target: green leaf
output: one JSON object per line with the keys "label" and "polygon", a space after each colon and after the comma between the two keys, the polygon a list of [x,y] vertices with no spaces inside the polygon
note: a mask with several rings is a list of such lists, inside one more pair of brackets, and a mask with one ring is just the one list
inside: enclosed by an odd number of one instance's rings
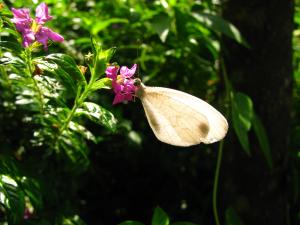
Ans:
{"label": "green leaf", "polygon": [[115,46],[107,50],[102,50],[101,48],[97,47],[96,48],[96,54],[94,54],[95,59],[94,62],[94,67],[93,65],[94,70],[92,71],[92,75],[91,80],[94,81],[96,80],[105,73],[105,72],[107,65],[114,54],[116,50]]}
{"label": "green leaf", "polygon": [[72,121],[69,124],[69,128],[74,131],[80,134],[85,138],[88,140],[90,140],[94,142],[95,143],[96,143],[96,139],[94,135],[88,130],[83,126],[79,124]]}
{"label": "green leaf", "polygon": [[107,78],[103,78],[101,79],[100,79],[94,82],[92,86],[91,85],[91,90],[94,91],[101,89],[110,89],[112,87],[112,83],[111,79]]}
{"label": "green leaf", "polygon": [[117,225],[144,225],[144,224],[138,221],[125,221],[119,224]]}
{"label": "green leaf", "polygon": [[7,41],[1,40],[0,43],[0,47],[2,50],[6,49],[4,50],[9,50],[14,52],[19,53],[22,51],[21,45],[17,42]]}
{"label": "green leaf", "polygon": [[22,189],[23,189],[26,196],[27,196],[34,207],[36,209],[40,209],[42,206],[42,195],[39,183],[35,180],[27,177],[23,177],[21,181],[22,185]]}
{"label": "green leaf", "polygon": [[79,85],[86,85],[87,83],[85,78],[83,74],[82,74],[73,58],[65,54],[62,54],[58,53],[56,54],[51,54],[49,55],[45,58],[47,61],[54,62],[71,76],[78,84]]}
{"label": "green leaf", "polygon": [[152,25],[154,29],[159,36],[162,42],[165,43],[166,40],[170,29],[171,23],[171,18],[167,15],[169,14],[163,13],[161,13],[155,16],[154,17],[152,21]]}
{"label": "green leaf", "polygon": [[86,225],[86,223],[77,215],[72,216],[74,217],[63,218],[63,220],[61,224],[64,225]]}
{"label": "green leaf", "polygon": [[24,194],[20,189],[16,181],[11,177],[7,175],[0,175],[0,203],[5,207],[8,212],[8,218],[9,224],[19,224],[23,217],[24,212],[25,208],[25,203]]}
{"label": "green leaf", "polygon": [[77,91],[77,87],[76,82],[70,74],[66,72],[63,68],[59,66],[55,63],[42,60],[36,60],[36,61],[38,68],[42,70],[44,74],[54,77],[58,80],[59,80],[66,90],[67,91],[73,96],[76,96]]}
{"label": "green leaf", "polygon": [[168,215],[164,212],[164,210],[159,207],[156,207],[154,211],[154,213],[152,219],[151,225],[169,225],[169,219]]}
{"label": "green leaf", "polygon": [[183,221],[181,222],[177,222],[170,224],[173,225],[198,225],[196,224],[191,222],[187,222]]}
{"label": "green leaf", "polygon": [[232,119],[234,128],[240,142],[242,146],[244,151],[249,155],[250,155],[250,148],[248,136],[248,132],[250,129],[253,116],[253,105],[252,101],[250,97],[242,93],[237,92],[232,95]]}
{"label": "green leaf", "polygon": [[77,135],[73,132],[71,130],[67,130],[63,132],[62,138],[60,138],[59,143],[60,147],[65,151],[66,155],[71,161],[72,165],[74,166],[72,170],[74,171],[78,170],[79,171],[85,170],[88,166],[90,162],[87,155],[89,150],[86,144],[86,143],[82,137]]}
{"label": "green leaf", "polygon": [[94,36],[97,36],[99,32],[103,30],[112,24],[121,23],[128,23],[128,20],[123,18],[112,18],[104,20],[102,19],[98,19],[98,17],[84,16],[81,15],[81,19],[82,18],[86,28],[88,28],[89,32]]}
{"label": "green leaf", "polygon": [[235,210],[231,207],[230,207],[226,209],[225,215],[226,225],[243,225],[243,223],[237,214]]}
{"label": "green leaf", "polygon": [[254,113],[252,122],[254,130],[259,142],[260,146],[261,149],[267,162],[270,169],[274,168],[273,167],[273,165],[271,151],[269,143],[269,139],[268,139],[266,131],[259,117]]}
{"label": "green leaf", "polygon": [[239,43],[244,45],[248,47],[249,46],[235,26],[229,22],[225,20],[219,16],[211,14],[203,13],[192,13],[192,16],[200,23],[206,27],[216,32],[219,32],[231,38]]}
{"label": "green leaf", "polygon": [[84,115],[94,122],[102,125],[112,131],[115,131],[116,129],[117,120],[115,118],[113,114],[104,108],[94,103],[90,102],[84,102],[82,106],[82,108],[77,109],[76,112],[76,116]]}

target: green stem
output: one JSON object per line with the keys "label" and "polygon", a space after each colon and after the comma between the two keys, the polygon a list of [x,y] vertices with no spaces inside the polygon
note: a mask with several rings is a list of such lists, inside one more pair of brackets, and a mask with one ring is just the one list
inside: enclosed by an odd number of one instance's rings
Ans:
{"label": "green stem", "polygon": [[217,201],[218,187],[220,171],[222,158],[223,150],[223,140],[222,140],[219,145],[217,158],[217,162],[216,166],[214,179],[213,192],[213,211],[214,217],[216,224],[216,225],[220,225],[220,224],[217,207]]}
{"label": "green stem", "polygon": [[[222,158],[223,153],[224,141],[222,140],[219,145],[217,159],[216,167],[215,172],[213,190],[213,198],[212,202],[213,206],[213,213],[216,225],[220,225],[220,223],[217,206],[217,200],[218,188],[220,173]],[[225,83],[226,101],[230,103],[230,95],[232,88],[228,78],[226,69],[225,64],[222,58],[220,60],[220,64],[224,80]],[[229,114],[229,105],[227,109],[226,116],[230,115]]]}
{"label": "green stem", "polygon": [[37,94],[38,99],[40,107],[40,111],[43,115],[45,113],[44,108],[44,98],[42,93],[39,87],[37,82],[34,77],[34,70],[32,61],[31,56],[31,52],[30,48],[25,49],[26,59],[27,66],[31,79],[33,82],[34,89]]}
{"label": "green stem", "polygon": [[66,119],[63,124],[59,130],[59,131],[54,140],[54,145],[57,150],[57,148],[58,142],[64,131],[68,128],[70,123],[74,116],[77,109],[82,105],[84,101],[87,97],[90,91],[91,84],[87,85],[82,93],[80,92],[82,91],[80,90],[79,89],[77,93],[80,93],[82,94],[78,94],[77,95],[75,99],[74,104]]}

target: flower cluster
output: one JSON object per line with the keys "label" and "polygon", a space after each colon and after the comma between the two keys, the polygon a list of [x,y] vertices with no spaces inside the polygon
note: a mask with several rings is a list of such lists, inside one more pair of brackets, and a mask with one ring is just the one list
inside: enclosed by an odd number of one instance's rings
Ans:
{"label": "flower cluster", "polygon": [[119,67],[117,66],[111,66],[107,67],[106,72],[106,76],[112,80],[112,86],[115,93],[115,97],[113,103],[114,104],[121,103],[119,102],[126,101],[131,101],[135,95],[137,88],[134,84],[135,80],[134,81],[133,76],[136,70],[137,66],[138,65],[134,64],[131,69],[127,68],[126,66],[122,66],[120,69],[120,73],[118,76]]}
{"label": "flower cluster", "polygon": [[65,39],[61,35],[44,26],[45,23],[53,18],[48,13],[48,8],[45,3],[41,3],[36,9],[35,19],[30,18],[30,10],[25,8],[18,9],[12,8],[14,18],[10,20],[15,24],[17,31],[21,33],[23,38],[23,47],[27,47],[36,41],[44,45],[44,49],[47,50],[48,39],[57,42],[61,42]]}

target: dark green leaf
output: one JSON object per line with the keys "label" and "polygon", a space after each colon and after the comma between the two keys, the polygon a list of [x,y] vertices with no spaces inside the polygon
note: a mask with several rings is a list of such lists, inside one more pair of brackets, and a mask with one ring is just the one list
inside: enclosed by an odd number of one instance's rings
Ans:
{"label": "dark green leaf", "polygon": [[144,225],[144,224],[138,221],[125,221],[119,224],[117,225]]}
{"label": "dark green leaf", "polygon": [[60,81],[61,81],[61,83],[67,90],[72,96],[76,96],[77,90],[76,83],[74,79],[62,68],[57,65],[58,64],[48,62],[46,61],[40,60],[37,65],[43,72],[46,75],[53,76]]}
{"label": "dark green leaf", "polygon": [[248,137],[248,132],[251,127],[251,125],[253,114],[253,106],[252,101],[250,97],[242,93],[234,93],[232,97],[232,119],[234,128],[240,142],[242,146],[244,151],[249,155],[250,155],[250,147]]}
{"label": "dark green leaf", "polygon": [[235,210],[231,207],[230,207],[228,208],[227,208],[225,213],[226,225],[243,225],[243,223],[237,214]]}
{"label": "dark green leaf", "polygon": [[206,27],[216,32],[219,32],[231,38],[239,43],[244,45],[248,47],[248,45],[246,41],[245,41],[240,33],[236,27],[232,24],[219,16],[211,14],[203,13],[192,13],[192,16],[200,23]]}
{"label": "dark green leaf", "polygon": [[164,13],[160,13],[154,17],[152,21],[152,25],[154,29],[159,36],[161,40],[163,43],[165,42],[169,32],[171,24],[171,18],[167,15],[169,14]]}
{"label": "dark green leaf", "polygon": [[3,49],[12,51],[18,53],[20,53],[22,51],[22,47],[21,46],[18,42],[6,41],[2,40],[1,42],[0,40],[0,47],[3,51]]}
{"label": "dark green leaf", "polygon": [[83,105],[83,107],[76,110],[76,115],[78,116],[82,115],[82,114],[86,116],[91,120],[96,123],[103,125],[107,128],[112,131],[115,131],[116,129],[116,125],[117,121],[112,113],[107,110],[104,108],[94,103],[90,102],[84,102]]}
{"label": "dark green leaf", "polygon": [[181,222],[177,222],[170,224],[173,225],[198,225],[196,224],[191,222],[187,222],[183,221]]}
{"label": "dark green leaf", "polygon": [[3,204],[8,211],[8,220],[10,224],[19,224],[23,217],[24,212],[25,208],[25,203],[24,194],[20,189],[17,183],[14,179],[7,175],[0,175],[0,203]]}
{"label": "dark green leaf", "polygon": [[254,130],[259,142],[260,146],[261,149],[267,162],[270,169],[274,168],[273,167],[271,151],[269,143],[269,139],[268,139],[266,131],[261,121],[258,116],[254,113],[252,122]]}
{"label": "dark green leaf", "polygon": [[86,225],[86,223],[77,215],[75,215],[75,216],[67,218],[64,218],[62,222],[62,225]]}
{"label": "dark green leaf", "polygon": [[159,207],[156,207],[154,211],[154,213],[152,219],[151,225],[169,225],[169,219],[168,215],[164,212],[164,210]]}
{"label": "dark green leaf", "polygon": [[62,54],[59,53],[55,54],[51,54],[46,57],[46,60],[52,62],[54,62],[71,76],[78,84],[79,85],[86,85],[86,80],[83,74],[82,74],[73,58],[65,54]]}

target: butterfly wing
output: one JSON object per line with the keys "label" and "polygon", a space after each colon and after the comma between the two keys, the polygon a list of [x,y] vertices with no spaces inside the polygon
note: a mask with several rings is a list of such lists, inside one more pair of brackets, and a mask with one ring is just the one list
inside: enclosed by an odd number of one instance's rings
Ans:
{"label": "butterfly wing", "polygon": [[142,84],[138,92],[138,96],[141,100],[149,123],[156,137],[161,141],[172,145],[181,146],[189,146],[198,144],[202,142],[208,144],[218,141],[226,135],[228,127],[226,119],[213,107],[204,101],[189,94],[172,89],[159,87],[147,87]]}

